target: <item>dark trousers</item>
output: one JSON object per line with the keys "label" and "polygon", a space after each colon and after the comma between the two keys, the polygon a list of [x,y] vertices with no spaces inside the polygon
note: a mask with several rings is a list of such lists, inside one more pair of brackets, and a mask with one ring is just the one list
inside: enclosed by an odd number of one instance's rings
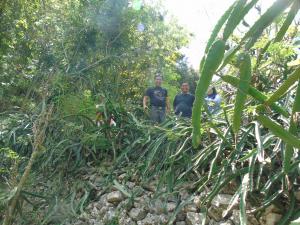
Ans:
{"label": "dark trousers", "polygon": [[166,114],[166,112],[165,107],[163,107],[151,106],[150,109],[150,118],[153,122],[157,123],[161,123],[165,120]]}

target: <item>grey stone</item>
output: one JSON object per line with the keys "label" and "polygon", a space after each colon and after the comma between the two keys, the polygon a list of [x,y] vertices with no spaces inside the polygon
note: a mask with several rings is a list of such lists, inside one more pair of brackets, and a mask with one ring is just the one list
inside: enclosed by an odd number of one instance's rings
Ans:
{"label": "grey stone", "polygon": [[165,213],[166,211],[166,207],[165,209],[163,202],[159,199],[158,199],[154,200],[154,201],[150,203],[150,209],[149,207],[150,213],[157,214],[159,215]]}
{"label": "grey stone", "polygon": [[184,212],[187,212],[185,213],[190,212],[197,212],[197,208],[195,204],[193,203],[189,204],[187,204],[184,208]]}
{"label": "grey stone", "polygon": [[186,225],[186,222],[184,221],[179,221],[178,223],[177,221],[175,225]]}
{"label": "grey stone", "polygon": [[236,181],[232,180],[234,181],[229,182],[229,184],[224,187],[221,191],[222,194],[225,194],[234,195],[237,189],[238,189],[238,185],[237,185]]}
{"label": "grey stone", "polygon": [[274,225],[278,223],[278,222],[282,217],[282,215],[281,214],[273,213],[269,213],[265,215],[260,219],[262,219],[261,224],[268,225]]}
{"label": "grey stone", "polygon": [[109,208],[105,206],[106,207],[102,207],[99,211],[98,215],[101,217],[102,217],[106,214],[109,209]]}
{"label": "grey stone", "polygon": [[103,177],[96,177],[94,181],[95,184],[100,184],[104,181]]}
{"label": "grey stone", "polygon": [[[136,182],[138,182],[140,178],[137,174],[133,174],[132,176],[131,174],[131,181]],[[133,171],[129,173],[129,174],[133,173]]]}
{"label": "grey stone", "polygon": [[276,213],[280,214],[280,209],[276,206],[273,204],[272,204],[266,208],[264,214],[268,214],[272,212],[272,213]]}
{"label": "grey stone", "polygon": [[209,222],[209,225],[237,225],[235,224],[230,220],[217,222],[212,220]]}
{"label": "grey stone", "polygon": [[104,206],[109,207],[114,207],[117,202],[114,204],[109,202],[105,202]]}
{"label": "grey stone", "polygon": [[232,209],[232,216],[231,214],[230,218],[233,222],[235,225],[239,225],[240,223],[240,221],[239,210],[234,209],[233,211]]}
{"label": "grey stone", "polygon": [[218,225],[218,222],[214,221],[215,220],[210,220],[209,223],[209,225]]}
{"label": "grey stone", "polygon": [[277,207],[273,204],[266,208],[264,212],[260,218],[260,224],[266,225],[270,225],[277,224],[277,223],[280,219],[282,216],[278,207]]}
{"label": "grey stone", "polygon": [[124,200],[118,204],[117,209],[117,210],[121,211],[119,210],[124,210],[129,211],[133,206],[132,200],[131,202],[129,199],[125,199],[127,200]]}
{"label": "grey stone", "polygon": [[229,205],[230,203],[230,201],[233,196],[234,195],[224,194],[219,194],[215,196],[212,201],[211,204],[217,207],[221,206],[222,205]]}
{"label": "grey stone", "polygon": [[100,207],[104,206],[107,201],[107,195],[109,194],[105,193],[107,194],[102,194],[104,195],[100,196],[99,202],[98,200],[98,205],[100,205]]}
{"label": "grey stone", "polygon": [[160,224],[167,224],[168,222],[168,216],[164,214],[160,215],[159,216],[159,220]]}
{"label": "grey stone", "polygon": [[110,207],[106,213],[103,217],[103,221],[108,222],[106,221],[110,221],[115,218],[116,214],[116,212],[114,208]]}
{"label": "grey stone", "polygon": [[201,197],[199,196],[195,196],[193,202],[197,208],[200,208],[201,202]]}
{"label": "grey stone", "polygon": [[216,224],[218,225],[235,225],[233,222],[229,221],[222,221],[218,223]]}
{"label": "grey stone", "polygon": [[122,193],[119,191],[115,191],[110,193],[107,195],[107,201],[110,203],[117,204],[119,203],[124,199]]}
{"label": "grey stone", "polygon": [[168,212],[173,212],[174,211],[176,207],[176,203],[172,202],[168,202],[166,207]]}
{"label": "grey stone", "polygon": [[183,212],[185,211],[180,211],[176,216],[176,221],[185,221],[186,217],[186,213]]}
{"label": "grey stone", "polygon": [[119,220],[118,221],[120,225],[136,225],[136,222],[134,221],[129,217],[128,218],[125,214],[125,216],[119,216]]}
{"label": "grey stone", "polygon": [[179,193],[179,194],[181,198],[181,200],[185,200],[191,195],[185,190],[181,190]]}
{"label": "grey stone", "polygon": [[[240,224],[239,211],[240,210],[233,210],[230,219],[235,225],[239,225]],[[246,217],[247,215],[247,225],[260,225],[260,224],[256,218],[255,219],[254,215],[250,214],[251,215],[247,214]]]}
{"label": "grey stone", "polygon": [[136,208],[142,208],[146,211],[148,212],[150,208],[150,201],[149,197],[145,196],[141,196],[143,197],[139,197],[135,199],[133,206]]}
{"label": "grey stone", "polygon": [[99,210],[95,207],[90,211],[90,215],[94,218],[97,218],[100,213],[101,209]]}
{"label": "grey stone", "polygon": [[221,209],[214,206],[211,206],[208,210],[208,216],[214,220],[218,222],[219,221],[221,221],[223,217],[222,214],[222,209],[220,210]]}
{"label": "grey stone", "polygon": [[142,220],[137,222],[138,225],[161,225],[160,222],[159,216],[148,213],[146,217]]}
{"label": "grey stone", "polygon": [[146,213],[143,209],[137,208],[132,208],[129,213],[129,215],[133,220],[137,221],[142,220],[146,217]]}
{"label": "grey stone", "polygon": [[134,194],[134,196],[139,197],[143,196],[144,194],[146,197],[146,193],[147,194],[143,188],[139,186],[135,186],[132,190],[132,191]]}
{"label": "grey stone", "polygon": [[126,185],[129,189],[133,189],[135,187],[135,183],[128,181],[127,183],[126,181]]}
{"label": "grey stone", "polygon": [[155,192],[156,190],[156,186],[155,182],[149,182],[151,183],[143,184],[142,187],[146,190],[151,192]]}
{"label": "grey stone", "polygon": [[178,200],[178,196],[173,195],[169,195],[166,200],[170,202],[175,202],[173,203],[178,202],[179,198]]}
{"label": "grey stone", "polygon": [[247,216],[248,224],[251,225],[260,225],[258,221],[254,216],[255,215],[249,215]]}
{"label": "grey stone", "polygon": [[[89,217],[90,216],[86,213],[88,212],[84,212],[79,216],[79,220],[84,221],[86,221]],[[98,210],[97,211],[98,213]]]}
{"label": "grey stone", "polygon": [[192,212],[188,212],[186,215],[186,221],[187,225],[201,225],[203,221],[205,218],[203,214],[199,213]]}
{"label": "grey stone", "polygon": [[126,178],[127,174],[126,173],[122,173],[124,174],[120,174],[118,177],[118,180],[121,181],[122,181]]}
{"label": "grey stone", "polygon": [[92,224],[95,225],[104,225],[106,224],[102,221],[96,221]]}
{"label": "grey stone", "polygon": [[126,218],[130,216],[127,215],[127,211],[125,210],[118,210],[116,209],[117,214],[116,215],[119,221],[121,218]]}

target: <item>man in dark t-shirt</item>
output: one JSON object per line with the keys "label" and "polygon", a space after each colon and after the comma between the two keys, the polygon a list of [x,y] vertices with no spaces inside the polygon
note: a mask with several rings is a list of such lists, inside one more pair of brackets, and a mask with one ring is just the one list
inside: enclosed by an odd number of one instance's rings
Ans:
{"label": "man in dark t-shirt", "polygon": [[176,95],[173,104],[174,110],[176,115],[181,115],[182,117],[191,118],[192,114],[192,109],[195,98],[194,95],[190,94],[189,91],[189,84],[187,83],[182,83],[181,88],[181,93]]}
{"label": "man in dark t-shirt", "polygon": [[161,87],[162,82],[162,78],[161,75],[156,75],[155,78],[155,87],[148,88],[144,96],[143,102],[143,106],[144,110],[148,109],[147,103],[148,105],[148,101],[150,98],[150,119],[154,122],[160,123],[164,121],[165,120],[166,112],[169,112],[170,108],[169,100],[168,97],[168,93],[166,89]]}

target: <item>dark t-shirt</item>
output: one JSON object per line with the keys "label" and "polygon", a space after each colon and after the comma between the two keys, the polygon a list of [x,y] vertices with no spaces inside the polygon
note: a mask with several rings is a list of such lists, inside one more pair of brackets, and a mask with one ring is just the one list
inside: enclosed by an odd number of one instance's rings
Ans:
{"label": "dark t-shirt", "polygon": [[194,95],[187,93],[189,94],[185,94],[181,93],[176,95],[173,104],[174,110],[176,115],[178,115],[181,113],[182,116],[185,117],[191,117],[192,113],[192,109],[195,98]]}
{"label": "dark t-shirt", "polygon": [[166,107],[166,99],[168,95],[168,93],[166,89],[161,87],[154,87],[152,88],[148,88],[146,91],[145,95],[149,97],[150,99],[150,105],[153,106],[162,107]]}

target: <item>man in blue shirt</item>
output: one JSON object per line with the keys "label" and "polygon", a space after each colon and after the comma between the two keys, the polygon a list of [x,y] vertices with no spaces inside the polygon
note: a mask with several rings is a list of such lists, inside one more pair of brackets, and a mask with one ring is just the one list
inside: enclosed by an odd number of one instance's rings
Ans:
{"label": "man in blue shirt", "polygon": [[152,87],[147,89],[143,99],[143,106],[144,110],[148,109],[147,103],[148,105],[148,101],[150,98],[150,119],[154,122],[158,123],[162,123],[165,120],[166,112],[169,112],[170,110],[169,102],[168,93],[166,89],[161,87],[162,82],[162,78],[160,74],[159,74],[155,76],[155,87]]}
{"label": "man in blue shirt", "polygon": [[176,95],[173,104],[174,110],[176,115],[181,115],[182,117],[191,118],[192,114],[192,109],[195,98],[194,95],[190,94],[189,91],[189,84],[187,83],[182,83],[181,88],[181,93]]}

